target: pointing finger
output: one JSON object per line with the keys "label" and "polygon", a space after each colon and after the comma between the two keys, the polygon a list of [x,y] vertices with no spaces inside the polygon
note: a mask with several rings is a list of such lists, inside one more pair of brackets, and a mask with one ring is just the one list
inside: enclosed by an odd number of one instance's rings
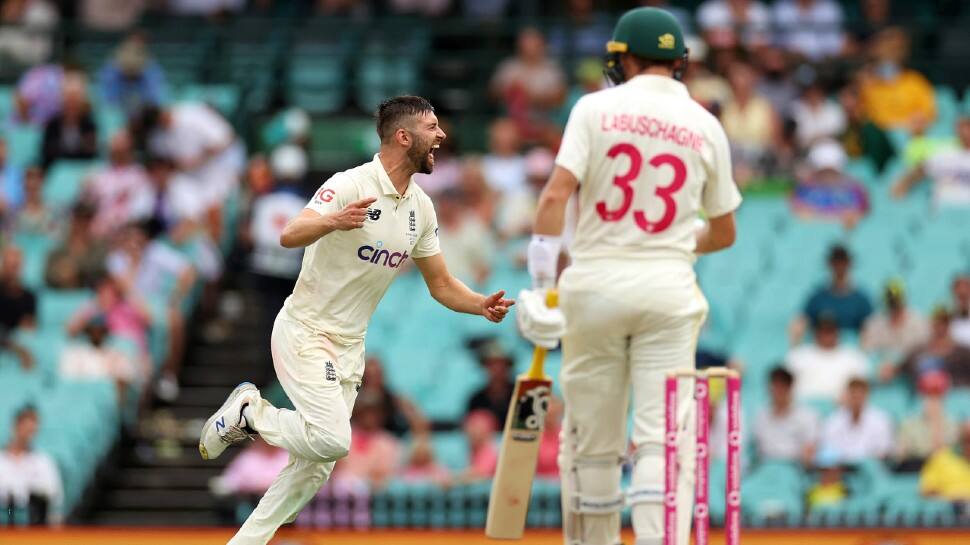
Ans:
{"label": "pointing finger", "polygon": [[347,208],[354,208],[361,209],[366,208],[370,205],[374,203],[377,199],[376,197],[367,197],[353,202],[348,205]]}

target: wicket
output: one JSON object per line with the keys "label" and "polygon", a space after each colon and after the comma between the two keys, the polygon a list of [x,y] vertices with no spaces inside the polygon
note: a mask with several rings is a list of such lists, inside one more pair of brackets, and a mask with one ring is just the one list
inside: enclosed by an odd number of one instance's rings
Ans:
{"label": "wicket", "polygon": [[740,474],[741,470],[740,449],[740,402],[741,380],[737,371],[721,368],[714,368],[705,370],[683,370],[668,374],[665,383],[665,446],[664,545],[676,545],[677,511],[677,485],[678,465],[677,458],[678,424],[677,420],[678,382],[680,378],[691,378],[695,379],[694,394],[696,405],[696,471],[694,519],[695,545],[708,545],[710,518],[708,491],[709,469],[709,417],[710,411],[709,378],[723,378],[726,384],[728,420],[725,530],[727,545],[740,545],[741,501]]}

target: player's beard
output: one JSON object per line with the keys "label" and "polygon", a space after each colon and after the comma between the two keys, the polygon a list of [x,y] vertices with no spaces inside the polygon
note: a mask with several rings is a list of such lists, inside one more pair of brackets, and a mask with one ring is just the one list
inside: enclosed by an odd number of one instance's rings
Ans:
{"label": "player's beard", "polygon": [[408,151],[408,157],[412,164],[413,169],[417,173],[428,174],[432,173],[434,165],[433,158],[431,154],[433,145],[433,139],[426,142],[420,141],[416,139],[415,142]]}

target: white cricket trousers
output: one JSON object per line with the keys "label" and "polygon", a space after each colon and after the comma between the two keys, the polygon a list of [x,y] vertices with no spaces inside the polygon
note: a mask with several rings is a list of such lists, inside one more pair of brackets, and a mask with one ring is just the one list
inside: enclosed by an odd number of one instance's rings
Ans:
{"label": "white cricket trousers", "polygon": [[[630,262],[612,259],[579,262],[566,269],[559,280],[560,303],[567,321],[567,331],[562,340],[563,360],[560,382],[565,406],[559,461],[562,484],[564,538],[566,545],[615,545],[620,543],[620,511],[626,499],[632,503],[632,520],[639,545],[661,545],[663,536],[664,414],[664,379],[670,370],[694,367],[697,337],[709,306],[698,288],[692,266],[687,260],[661,260]],[[679,390],[678,416],[680,424],[678,498],[678,544],[688,544],[693,497],[694,454],[692,385],[684,381]],[[621,466],[628,453],[627,422],[632,389],[634,466],[631,489],[625,496],[620,489]]]}
{"label": "white cricket trousers", "polygon": [[315,332],[293,319],[283,310],[276,317],[271,338],[272,358],[278,379],[296,410],[278,409],[263,398],[251,406],[252,425],[267,443],[289,451],[289,460],[235,536],[229,541],[229,545],[266,545],[280,526],[293,520],[329,477],[337,460],[347,455],[351,444],[350,417],[360,382],[342,379],[347,369],[355,369],[363,359],[365,343],[339,344],[319,332]]}

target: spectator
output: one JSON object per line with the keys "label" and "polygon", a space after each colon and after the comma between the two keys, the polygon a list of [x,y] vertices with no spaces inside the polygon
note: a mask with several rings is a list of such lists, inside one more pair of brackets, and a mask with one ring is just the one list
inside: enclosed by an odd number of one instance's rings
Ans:
{"label": "spectator", "polygon": [[51,119],[61,111],[63,99],[63,91],[65,87],[71,86],[86,87],[87,83],[85,75],[73,67],[53,63],[34,66],[25,73],[18,82],[14,99],[15,111],[14,117],[15,121],[43,126]]}
{"label": "spectator", "polygon": [[532,219],[534,218],[539,196],[554,167],[555,156],[550,150],[540,147],[535,147],[525,155],[526,171],[528,182],[525,190],[503,195],[499,207],[495,223],[495,229],[500,237],[505,240],[514,239],[532,234]]}
{"label": "spectator", "polygon": [[970,349],[957,344],[951,334],[951,316],[948,310],[939,306],[933,313],[930,331],[930,337],[927,343],[909,354],[898,368],[891,365],[883,366],[880,370],[880,377],[884,381],[889,381],[898,376],[903,376],[909,384],[916,385],[925,373],[940,371],[947,374],[955,387],[970,386]]}
{"label": "spectator", "polygon": [[557,115],[557,125],[565,126],[569,115],[577,102],[585,95],[603,89],[606,83],[603,73],[602,60],[589,58],[578,62],[573,73],[574,84],[570,88],[561,108]]}
{"label": "spectator", "polygon": [[691,45],[690,58],[684,73],[683,80],[687,87],[692,98],[714,115],[719,116],[723,107],[732,100],[732,90],[727,80],[718,72],[712,70],[708,58],[710,52],[702,42],[696,45]]}
{"label": "spectator", "polygon": [[79,10],[80,18],[85,27],[101,31],[121,31],[131,28],[140,18],[148,4],[148,0],[81,0]]}
{"label": "spectator", "polygon": [[496,192],[488,185],[485,175],[483,160],[477,157],[468,157],[462,161],[462,169],[460,179],[460,188],[465,196],[466,207],[486,224],[491,225],[496,214],[497,200]]}
{"label": "spectator", "polygon": [[489,131],[489,152],[483,159],[481,164],[485,180],[490,188],[501,194],[508,194],[524,190],[526,186],[526,166],[525,159],[521,152],[521,141],[515,122],[508,118],[502,118],[493,122]]}
{"label": "spectator", "polygon": [[0,225],[6,219],[7,215],[19,209],[24,200],[24,172],[21,167],[8,161],[8,149],[6,140],[0,136]]}
{"label": "spectator", "polygon": [[401,474],[401,478],[407,482],[430,482],[442,488],[450,486],[451,476],[447,469],[436,462],[428,433],[420,433],[413,437],[407,463]]}
{"label": "spectator", "polygon": [[24,286],[21,279],[23,258],[21,250],[15,245],[9,244],[2,248],[2,260],[0,260],[0,330],[9,331],[19,328],[33,328],[36,320],[36,299],[34,294]]}
{"label": "spectator", "polygon": [[847,385],[844,407],[829,416],[824,425],[822,435],[822,449],[829,449],[836,453],[841,461],[851,463],[873,458],[882,459],[890,455],[893,444],[891,418],[880,409],[868,405],[869,384],[864,378],[853,378]]}
{"label": "spectator", "polygon": [[705,40],[712,48],[729,49],[741,46],[749,49],[761,47],[770,44],[770,12],[763,2],[755,0],[707,0],[699,6],[697,13],[697,21]]}
{"label": "spectator", "polygon": [[536,123],[540,122],[561,104],[566,95],[567,83],[566,77],[559,65],[547,56],[545,38],[536,28],[526,28],[518,34],[516,55],[501,62],[497,68],[490,83],[490,89],[493,96],[502,101],[510,116],[529,132],[537,129]]}
{"label": "spectator", "polygon": [[495,434],[498,429],[498,422],[493,413],[486,410],[479,409],[472,411],[466,416],[463,427],[469,449],[469,463],[467,468],[455,478],[457,483],[470,483],[490,479],[494,474],[498,459],[498,454],[495,444]]}
{"label": "spectator", "polygon": [[58,22],[59,16],[56,7],[48,0],[7,0],[0,5],[0,57],[7,57],[17,64],[24,66],[35,65],[50,57],[52,50],[52,33]]}
{"label": "spectator", "polygon": [[970,348],[970,274],[962,274],[955,277],[952,284],[953,301],[953,310],[951,319],[950,334],[957,344],[965,347]]}
{"label": "spectator", "polygon": [[97,132],[86,96],[86,89],[75,83],[68,84],[69,80],[65,80],[62,111],[51,118],[45,126],[42,147],[42,166],[46,169],[57,159],[94,159],[97,153]]}
{"label": "spectator", "polygon": [[363,395],[358,395],[351,420],[353,428],[353,439],[349,455],[342,462],[341,477],[355,479],[368,483],[372,489],[382,489],[398,469],[401,448],[397,439],[381,427],[386,418],[381,399],[378,395],[369,392]]}
{"label": "spectator", "polygon": [[933,182],[933,199],[937,207],[958,207],[963,209],[970,208],[970,114],[958,119],[956,129],[959,139],[959,148],[950,150],[948,149],[932,155],[928,160],[912,169],[898,182],[892,188],[893,195],[898,198],[905,196],[913,186],[928,176]]}
{"label": "spectator", "polygon": [[130,116],[151,106],[159,106],[165,97],[166,89],[165,75],[160,65],[151,57],[146,44],[146,35],[142,32],[134,32],[123,41],[116,51],[113,59],[100,70],[98,77],[101,95],[107,105],[118,107]]}
{"label": "spectator", "polygon": [[112,337],[127,340],[138,349],[142,358],[147,359],[149,355],[148,330],[151,319],[150,310],[140,301],[127,297],[116,280],[109,276],[105,276],[98,282],[95,292],[95,299],[81,307],[70,320],[67,327],[69,335],[73,336],[83,333],[91,321],[99,317],[104,319],[108,332]]}
{"label": "spectator", "polygon": [[920,379],[918,390],[921,397],[921,407],[919,413],[910,415],[901,424],[897,438],[894,454],[899,469],[906,471],[919,469],[932,454],[956,441],[958,429],[957,425],[947,413],[943,403],[943,398],[949,386],[949,378],[945,373],[936,371],[924,374]]}
{"label": "spectator", "polygon": [[768,100],[781,118],[786,120],[791,119],[794,115],[792,111],[803,91],[795,84],[790,68],[789,55],[781,48],[768,47],[760,51],[757,59],[761,72],[761,76],[757,88],[757,92]]}
{"label": "spectator", "polygon": [[835,0],[779,0],[773,7],[773,19],[778,40],[790,51],[815,62],[837,56],[845,47],[845,37],[842,27],[843,15],[841,6]]}
{"label": "spectator", "polygon": [[922,494],[929,497],[953,501],[970,501],[970,421],[961,424],[958,442],[953,448],[944,448],[937,451],[927,462],[920,474],[920,489]]}
{"label": "spectator", "polygon": [[882,129],[911,129],[915,123],[930,121],[936,118],[936,110],[933,86],[923,75],[916,71],[903,66],[909,52],[909,39],[904,30],[893,26],[882,31],[874,37],[871,47],[872,64],[860,75],[860,97],[866,116]]}
{"label": "spectator", "polygon": [[221,240],[223,202],[237,189],[238,176],[243,167],[244,157],[243,150],[230,124],[213,109],[203,103],[183,102],[161,109],[151,109],[146,113],[144,122],[151,132],[149,147],[153,154],[171,160],[180,172],[193,179],[195,186],[194,196],[202,209],[206,211],[208,230],[213,241]]}
{"label": "spectator", "polygon": [[120,131],[112,137],[109,146],[109,164],[94,172],[86,183],[85,190],[85,198],[91,202],[96,212],[92,226],[93,233],[99,237],[107,237],[129,223],[146,220],[150,217],[155,204],[155,197],[153,188],[147,172],[134,158],[134,144],[128,131]]}
{"label": "spectator", "polygon": [[807,502],[810,509],[815,509],[839,504],[849,495],[843,480],[843,470],[838,454],[829,450],[822,450],[814,461],[814,466],[818,473],[818,482],[811,487],[808,493]]}
{"label": "spectator", "polygon": [[491,273],[491,264],[495,256],[495,242],[493,231],[477,215],[469,214],[464,202],[464,195],[458,189],[450,189],[441,193],[437,202],[437,214],[440,230],[438,234],[442,252],[447,252],[449,256],[448,266],[455,277],[470,285],[483,286],[487,281]]}
{"label": "spectator", "polygon": [[359,394],[372,395],[378,402],[383,419],[379,425],[382,429],[398,437],[402,437],[408,433],[416,434],[425,432],[430,429],[430,425],[417,406],[407,398],[393,393],[385,384],[382,361],[376,356],[370,354],[367,358]]}
{"label": "spectator", "polygon": [[815,458],[815,452],[819,431],[818,415],[807,407],[795,404],[793,398],[793,388],[794,376],[781,366],[771,370],[769,384],[770,404],[755,417],[754,438],[759,460],[764,461],[777,460],[798,461],[809,467]]}
{"label": "spectator", "polygon": [[797,401],[814,400],[835,401],[844,392],[851,379],[866,376],[868,372],[868,365],[865,355],[855,347],[840,344],[838,322],[830,315],[824,314],[817,320],[814,331],[814,343],[793,348],[786,357],[786,368],[795,378],[795,397]]}
{"label": "spectator", "polygon": [[35,407],[25,406],[16,413],[13,423],[12,437],[4,450],[0,450],[0,474],[5,478],[0,480],[0,497],[11,498],[14,507],[26,508],[28,515],[28,523],[34,525],[45,524],[59,526],[63,521],[63,487],[58,467],[48,454],[35,450],[32,445],[38,431],[39,419]]}
{"label": "spectator", "polygon": [[549,404],[545,415],[543,432],[540,440],[536,472],[536,477],[540,478],[555,479],[559,478],[558,456],[559,452],[559,439],[561,431],[563,412],[563,402],[553,395],[549,399]]}
{"label": "spectator", "polygon": [[844,131],[840,136],[841,142],[849,157],[854,158],[866,158],[872,163],[878,173],[882,173],[888,163],[895,155],[895,150],[886,133],[868,118],[861,102],[856,86],[849,86],[842,90],[839,95],[840,102],[846,116],[846,126]]}
{"label": "spectator", "polygon": [[816,78],[803,89],[801,96],[792,106],[792,113],[796,126],[796,136],[798,144],[802,149],[808,149],[820,141],[826,141],[837,137],[844,132],[846,123],[845,115],[840,104],[828,98],[821,81]]}
{"label": "spectator", "polygon": [[[178,252],[160,241],[150,241],[148,225],[133,224],[125,228],[121,234],[119,246],[107,258],[107,269],[127,296],[142,298],[139,303],[153,309],[152,316],[160,316],[167,321],[169,342],[166,360],[163,364],[160,378],[156,386],[156,396],[165,401],[174,400],[178,395],[177,374],[181,363],[185,345],[185,324],[181,312],[183,300],[194,283],[195,272],[190,263]],[[169,284],[175,284],[174,289],[166,289]]]}
{"label": "spectator", "polygon": [[261,306],[264,331],[271,331],[273,322],[285,300],[291,293],[301,265],[303,253],[302,249],[288,249],[280,246],[279,241],[285,225],[302,211],[307,200],[297,190],[306,172],[307,162],[302,150],[289,144],[274,151],[272,157],[272,172],[263,178],[265,187],[250,187],[255,195],[252,201],[249,222],[244,225],[241,240],[251,248],[250,259],[250,271],[257,290],[262,300]]}
{"label": "spectator", "polygon": [[807,157],[808,171],[798,182],[792,196],[792,206],[796,216],[804,220],[816,220],[840,222],[848,229],[853,228],[868,211],[869,206],[867,192],[863,185],[844,173],[846,158],[845,152],[838,143],[832,140],[825,140],[814,144]]}
{"label": "spectator", "polygon": [[390,6],[396,14],[412,14],[430,17],[442,16],[450,9],[451,0],[390,0]]}
{"label": "spectator", "polygon": [[142,383],[146,379],[147,371],[123,352],[108,345],[108,325],[105,315],[98,314],[91,317],[82,327],[83,341],[75,341],[67,345],[61,353],[58,367],[60,377],[71,380],[86,381],[110,380],[115,384],[119,407],[125,407],[129,385]]}
{"label": "spectator", "polygon": [[810,295],[804,307],[803,314],[795,319],[790,327],[790,337],[793,344],[801,340],[807,325],[814,327],[822,314],[828,314],[834,318],[839,328],[859,333],[865,321],[872,312],[872,306],[867,295],[852,284],[849,275],[852,262],[850,254],[844,246],[835,245],[829,250],[828,263],[831,275],[829,284],[819,288]]}
{"label": "spectator", "polygon": [[491,413],[497,422],[505,422],[509,403],[514,387],[514,383],[511,376],[513,362],[511,358],[496,341],[490,341],[482,346],[479,350],[480,363],[485,369],[487,376],[487,383],[471,397],[468,404],[467,413],[482,410]]}
{"label": "spectator", "polygon": [[919,312],[907,305],[903,284],[898,279],[887,283],[884,292],[885,313],[874,315],[867,319],[861,337],[861,347],[866,351],[875,355],[884,363],[897,364],[907,355],[927,341],[930,334],[929,322]]}
{"label": "spectator", "polygon": [[257,435],[253,443],[231,461],[217,481],[215,487],[220,495],[231,494],[239,496],[260,496],[264,494],[279,473],[288,464],[288,453],[284,450],[271,445]]}
{"label": "spectator", "polygon": [[167,7],[172,14],[184,16],[217,16],[242,11],[246,4],[245,0],[168,0]]}
{"label": "spectator", "polygon": [[553,58],[586,58],[590,57],[599,58],[603,55],[604,45],[611,39],[614,21],[609,14],[595,9],[594,0],[567,0],[566,5],[566,14],[565,21],[561,24],[554,26],[549,33],[548,48]]}
{"label": "spectator", "polygon": [[45,284],[52,289],[70,289],[93,288],[97,279],[104,275],[108,249],[104,239],[94,236],[92,226],[96,210],[88,203],[82,201],[72,209],[66,236],[60,246],[55,248],[48,256],[45,271]]}
{"label": "spectator", "polygon": [[59,224],[57,213],[46,205],[43,196],[44,173],[40,167],[31,167],[26,170],[24,181],[25,200],[14,218],[13,227],[16,232],[44,236],[52,236],[56,234]]}
{"label": "spectator", "polygon": [[780,132],[780,121],[770,102],[764,97],[757,93],[758,75],[752,66],[737,60],[729,68],[728,77],[733,96],[731,100],[724,105],[721,114],[721,121],[732,146],[732,155],[735,161],[735,176],[739,185],[743,186],[764,174],[766,163],[770,160],[769,152],[778,143]]}

